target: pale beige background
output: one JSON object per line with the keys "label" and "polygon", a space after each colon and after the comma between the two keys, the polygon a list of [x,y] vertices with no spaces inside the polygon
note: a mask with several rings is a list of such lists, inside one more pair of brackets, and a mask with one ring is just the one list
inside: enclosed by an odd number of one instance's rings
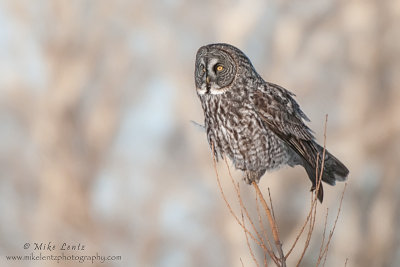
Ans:
{"label": "pale beige background", "polygon": [[[242,231],[229,214],[218,191],[209,150],[205,135],[190,124],[190,120],[203,122],[202,110],[194,89],[193,75],[195,51],[202,45],[214,42],[227,42],[239,47],[250,57],[257,70],[265,79],[279,84],[294,92],[300,105],[310,118],[318,140],[322,142],[325,113],[329,114],[327,147],[350,168],[349,182],[336,232],[331,245],[326,266],[343,266],[348,257],[347,266],[400,266],[400,33],[400,2],[391,0],[349,0],[265,1],[261,0],[211,1],[127,1],[14,1],[0,1],[0,266],[60,266],[50,261],[6,262],[4,255],[22,255],[32,251],[22,249],[25,242],[81,243],[87,246],[86,252],[122,256],[122,260],[87,265],[97,266],[241,266],[240,257],[246,266],[253,266]],[[309,201],[309,182],[302,168],[287,168],[263,177],[260,187],[264,192],[270,186],[285,250],[289,246],[305,217]],[[343,184],[325,188],[325,201],[319,208],[320,215],[329,208],[328,226],[332,226]],[[302,266],[312,266],[319,249],[323,219],[322,214],[311,246]],[[254,198],[253,191],[243,185],[243,194],[246,199]],[[63,265],[78,266],[76,262],[64,262]],[[228,177],[224,176],[224,184],[228,186]],[[224,164],[218,167],[224,175]],[[235,178],[240,180],[240,173],[235,173]]]}

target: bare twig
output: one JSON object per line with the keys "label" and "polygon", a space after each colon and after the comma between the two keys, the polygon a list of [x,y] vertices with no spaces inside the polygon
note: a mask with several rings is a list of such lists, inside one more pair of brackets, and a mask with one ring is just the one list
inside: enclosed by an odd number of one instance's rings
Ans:
{"label": "bare twig", "polygon": [[299,260],[296,266],[299,266],[302,260],[309,245],[314,227],[315,223],[316,216],[317,198],[317,192],[314,192],[312,196],[312,201],[311,208],[310,213],[311,211],[311,215],[309,223],[309,229],[307,233],[307,236],[303,250]]}
{"label": "bare twig", "polygon": [[246,233],[248,233],[251,238],[261,247],[263,247],[262,245],[253,235],[241,222],[233,210],[231,206],[226,198],[224,191],[223,191],[216,165],[216,161],[214,151],[214,146],[212,145],[213,158],[214,168],[216,174],[218,186],[221,194],[224,200],[224,201],[228,208],[230,212],[237,222],[243,229]]}
{"label": "bare twig", "polygon": [[[246,242],[249,249],[249,251],[253,260],[255,263],[257,267],[259,267],[259,265],[254,255],[253,251],[249,242],[248,236],[246,232],[245,231]],[[245,225],[244,217],[243,212],[243,210],[241,210],[241,214],[242,220],[243,225]]]}
{"label": "bare twig", "polygon": [[[315,224],[316,217],[317,203],[318,193],[320,189],[325,162],[326,146],[326,131],[327,127],[328,115],[327,114],[325,118],[324,131],[324,141],[322,157],[320,167],[321,168],[319,173],[318,174],[319,164],[319,154],[317,154],[316,165],[316,188],[314,192],[314,198],[312,201],[310,209],[310,214],[312,214],[312,216],[310,216],[309,224],[309,228],[306,239],[304,248],[297,264],[297,266],[299,266],[302,260],[309,245],[314,228]],[[296,243],[297,241],[299,239],[296,239]]]}
{"label": "bare twig", "polygon": [[[318,192],[322,179],[323,171],[324,171],[326,148],[326,139],[327,141],[326,134],[327,128],[328,114],[326,114],[324,126],[324,141],[322,157],[321,164],[321,168],[320,173],[318,179],[316,176],[317,182],[317,192]],[[318,170],[318,156],[317,159],[317,166],[316,170]]]}
{"label": "bare twig", "polygon": [[245,211],[246,216],[250,222],[250,224],[255,232],[258,238],[263,245],[263,248],[265,245],[262,238],[262,237],[255,226],[249,214],[247,209],[244,204],[241,195],[239,185],[236,185],[232,175],[228,164],[226,159],[225,157],[225,162],[227,167],[229,176],[231,180],[233,186],[234,186],[241,209]]}
{"label": "bare twig", "polygon": [[269,198],[271,207],[272,215],[275,222],[276,220],[274,210],[272,200],[270,189],[268,186],[268,190]]}
{"label": "bare twig", "polygon": [[[317,184],[314,194],[311,195],[311,200],[310,209],[306,219],[300,231],[296,237],[294,242],[285,257],[288,258],[288,257],[292,252],[297,243],[305,229],[308,223],[310,222],[310,227],[313,221],[315,221],[315,210],[317,203],[317,197],[321,181],[321,176],[318,175],[318,170],[319,154],[317,154],[316,167],[316,177],[319,177],[316,184]],[[307,246],[307,242],[302,254],[304,256],[306,250],[308,245]],[[307,239],[312,237],[309,234],[309,230],[308,232]],[[299,264],[300,264],[302,257],[301,257],[298,263]]]}
{"label": "bare twig", "polygon": [[[264,236],[264,237],[266,240],[270,250],[273,252],[272,244],[271,243],[268,235],[266,229],[265,229],[262,221],[261,220],[262,226],[261,226]],[[259,201],[260,201],[258,196],[256,193],[256,202],[257,212],[259,216],[260,219],[262,215],[261,214],[259,206]],[[274,255],[275,257],[278,262],[278,258],[275,255],[274,253]]]}
{"label": "bare twig", "polygon": [[[319,257],[320,257],[323,251],[323,249],[325,242],[325,238],[327,226],[327,222],[329,209],[327,209],[326,212],[325,218],[324,229],[323,231],[321,244],[320,248]],[[318,260],[316,267],[317,265],[318,267],[319,262]]]}
{"label": "bare twig", "polygon": [[343,201],[344,195],[347,185],[347,183],[345,183],[341,196],[340,202],[338,210],[334,224],[332,229],[329,234],[327,241],[327,245],[326,243],[323,253],[322,251],[322,255],[320,255],[317,262],[317,266],[318,266],[322,258],[323,257],[324,257],[324,261],[323,266],[325,266],[327,256],[330,243],[334,233],[336,226],[340,213]]}
{"label": "bare twig", "polygon": [[[272,249],[268,249],[266,246],[262,237],[255,226],[252,219],[251,218],[246,207],[243,202],[240,191],[239,185],[236,185],[232,175],[228,164],[226,158],[225,161],[231,181],[236,191],[237,197],[238,198],[241,209],[244,210],[245,213],[258,239],[259,240],[264,251],[268,251],[267,252],[274,261],[277,265],[278,264],[278,260],[274,253]],[[266,238],[268,242],[269,242],[269,238]]]}
{"label": "bare twig", "polygon": [[[272,246],[268,237],[267,232],[264,226],[263,219],[262,221],[262,216],[260,211],[259,202],[257,194],[256,195],[256,208],[259,221],[260,227],[264,237],[267,241],[267,245],[268,244],[270,250],[272,251]],[[264,265],[266,265],[266,261],[267,259],[266,255],[266,251],[263,250],[264,256]]]}
{"label": "bare twig", "polygon": [[[273,251],[268,249],[263,242],[257,239],[245,226],[239,219],[233,210],[226,197],[221,184],[218,171],[216,166],[216,162],[214,150],[214,146],[212,145],[213,162],[214,170],[216,174],[217,181],[220,192],[231,214],[235,219],[237,223],[241,226],[245,233],[246,234],[248,234],[253,241],[257,243],[258,247],[259,246],[270,255],[271,259],[278,265],[278,261],[276,256],[274,255]],[[246,213],[246,209],[241,199],[240,192],[236,187],[234,184],[236,190],[238,190],[235,192],[239,192],[238,197],[240,201],[241,205],[241,206],[245,211]],[[249,216],[249,220],[251,221],[251,219]],[[233,177],[232,180],[233,182]]]}
{"label": "bare twig", "polygon": [[267,215],[268,221],[269,221],[275,243],[275,245],[279,253],[281,266],[284,267],[286,266],[286,260],[283,253],[282,248],[282,244],[279,238],[279,235],[277,226],[275,221],[274,220],[269,207],[268,206],[256,182],[253,181],[252,184],[262,204]]}
{"label": "bare twig", "polygon": [[[296,237],[296,238],[292,246],[288,252],[285,257],[288,258],[288,256],[289,256],[296,245],[304,230],[308,223],[311,218],[312,214],[313,216],[312,210],[313,212],[313,208],[312,208],[310,208],[309,212],[305,221],[300,231]],[[315,196],[311,195],[311,207],[313,206],[313,203],[314,197]]]}

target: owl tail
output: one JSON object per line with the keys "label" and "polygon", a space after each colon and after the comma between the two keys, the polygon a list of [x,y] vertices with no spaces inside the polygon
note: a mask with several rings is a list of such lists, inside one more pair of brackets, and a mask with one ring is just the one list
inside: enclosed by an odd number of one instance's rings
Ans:
{"label": "owl tail", "polygon": [[[331,185],[335,185],[337,181],[345,181],[350,171],[339,160],[326,150],[325,149],[325,154],[324,167],[322,177],[322,181],[323,181]],[[317,186],[317,182],[320,176],[321,168],[322,164],[323,148],[315,142],[313,144],[316,149],[318,155],[319,161],[317,170],[316,162],[312,165],[309,161],[304,161],[303,165],[312,183],[311,191],[316,190]],[[317,197],[322,204],[323,198],[323,187],[321,182],[317,193]],[[314,157],[317,158],[317,156]]]}

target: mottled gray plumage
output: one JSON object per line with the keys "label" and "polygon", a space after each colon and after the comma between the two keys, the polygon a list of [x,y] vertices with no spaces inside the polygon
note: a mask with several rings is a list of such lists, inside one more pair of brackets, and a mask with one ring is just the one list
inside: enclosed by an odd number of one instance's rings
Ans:
{"label": "mottled gray plumage", "polygon": [[[217,159],[225,155],[229,157],[236,168],[244,171],[244,178],[247,183],[254,181],[258,182],[262,175],[268,170],[272,170],[284,165],[294,166],[299,165],[304,167],[312,183],[312,191],[315,187],[317,154],[322,157],[323,148],[316,143],[311,130],[305,125],[304,121],[310,121],[301,110],[298,104],[293,98],[294,94],[275,84],[264,81],[255,70],[250,61],[239,49],[227,44],[210,44],[199,49],[196,56],[195,69],[195,83],[205,116],[205,127],[209,144],[214,147],[214,151]],[[334,185],[336,181],[344,181],[349,173],[348,169],[337,159],[326,150],[324,170],[322,180],[330,185]],[[322,184],[317,196],[322,203],[323,192]],[[320,160],[318,166],[322,165]]]}

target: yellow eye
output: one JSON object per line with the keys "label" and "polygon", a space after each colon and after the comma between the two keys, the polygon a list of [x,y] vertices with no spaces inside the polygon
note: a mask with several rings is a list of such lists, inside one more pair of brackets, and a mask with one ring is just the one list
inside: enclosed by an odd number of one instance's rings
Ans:
{"label": "yellow eye", "polygon": [[221,71],[225,68],[221,65],[218,65],[216,68],[217,71]]}

